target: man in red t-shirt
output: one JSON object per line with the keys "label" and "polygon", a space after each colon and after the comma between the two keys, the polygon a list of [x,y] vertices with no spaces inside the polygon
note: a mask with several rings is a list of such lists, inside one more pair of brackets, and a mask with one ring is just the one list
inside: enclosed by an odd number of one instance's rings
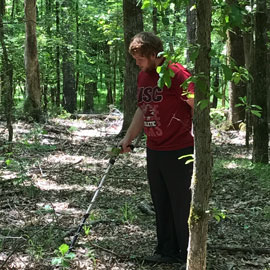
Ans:
{"label": "man in red t-shirt", "polygon": [[[186,261],[189,237],[188,222],[191,198],[191,192],[190,187],[193,167],[192,163],[186,164],[186,159],[179,159],[179,157],[193,153],[193,147],[194,143],[192,131],[192,120],[194,100],[183,94],[181,84],[192,75],[179,63],[172,63],[167,67],[172,69],[175,75],[171,80],[171,84],[170,88],[164,86],[162,89],[158,87],[158,81],[159,77],[156,68],[164,63],[165,59],[158,54],[163,51],[163,45],[161,40],[156,36],[149,32],[141,32],[133,37],[128,50],[135,60],[141,71],[138,76],[138,107],[128,130],[125,136],[120,143],[124,152],[130,151],[129,146],[133,140],[140,132],[143,128],[147,138],[147,172],[151,193],[156,215],[157,238],[158,242],[154,255],[145,257],[145,261],[156,263],[172,263]],[[194,84],[190,83],[188,89],[188,93],[194,93]]]}

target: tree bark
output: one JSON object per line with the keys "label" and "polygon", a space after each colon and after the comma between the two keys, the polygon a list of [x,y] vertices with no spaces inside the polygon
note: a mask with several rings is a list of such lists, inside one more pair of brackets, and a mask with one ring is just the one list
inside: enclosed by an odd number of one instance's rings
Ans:
{"label": "tree bark", "polygon": [[3,91],[3,103],[5,111],[6,120],[8,132],[8,141],[12,143],[13,137],[12,115],[13,101],[13,87],[12,83],[13,79],[13,69],[12,64],[9,59],[8,54],[7,47],[5,41],[4,29],[3,20],[2,18],[4,14],[5,10],[5,2],[4,0],[0,0],[0,7],[1,5],[0,12],[0,40],[3,56],[2,54],[3,69],[2,76],[1,76],[0,97],[0,104],[2,103],[1,100],[1,96]]}
{"label": "tree bark", "polygon": [[256,117],[254,120],[253,152],[253,162],[258,163],[264,163],[268,164],[269,157],[268,154],[268,148],[269,138],[268,134],[267,111],[267,92],[268,88],[267,81],[267,45],[266,40],[267,27],[266,0],[257,0],[256,3],[257,6],[255,16],[255,67],[256,67],[254,75],[254,104],[259,105],[262,109],[262,114],[260,118]]}
{"label": "tree bark", "polygon": [[113,95],[112,90],[114,89],[112,88],[113,82],[112,71],[112,67],[111,62],[112,64],[111,48],[106,42],[104,45],[104,55],[106,64],[105,75],[105,83],[107,90],[106,103],[107,105],[114,104]]}
{"label": "tree bark", "polygon": [[26,88],[27,96],[24,105],[24,110],[27,115],[32,117],[36,121],[40,121],[42,116],[41,107],[41,96],[40,79],[38,57],[37,45],[36,30],[36,0],[25,0],[24,5],[25,3],[25,19],[26,17],[25,29],[26,33],[24,57],[26,74]]}
{"label": "tree bark", "polygon": [[196,33],[197,21],[196,8],[192,9],[192,8],[195,4],[195,0],[189,0],[189,3],[186,9],[186,18],[187,36],[188,49],[187,52],[187,63],[188,65],[191,61],[190,58],[191,50],[192,52],[191,47],[195,45],[196,41]]}
{"label": "tree bark", "polygon": [[[195,137],[195,159],[192,183],[192,198],[189,221],[189,226],[190,234],[187,265],[187,270],[202,270],[206,269],[206,254],[208,227],[208,214],[205,212],[208,210],[209,198],[211,190],[211,174],[212,166],[211,143],[210,120],[209,114],[210,110],[210,102],[209,98],[210,88],[210,60],[211,40],[210,36],[211,32],[211,0],[203,0],[205,1],[196,0],[197,14],[197,43],[200,47],[198,56],[195,63],[195,74],[198,78],[195,95],[194,133]],[[199,103],[202,100],[207,100],[208,104],[205,109],[201,109]],[[198,85],[202,85],[199,89]]]}
{"label": "tree bark", "polygon": [[[235,107],[235,105],[240,103],[239,97],[246,97],[246,83],[241,81],[237,84],[231,80],[229,83],[229,121],[233,128],[238,130],[240,128],[239,125],[240,123],[245,121],[245,111],[244,107],[240,106],[241,107]],[[244,45],[243,40],[243,34],[241,30],[238,26],[232,26],[232,28],[227,31],[227,43],[228,63],[231,67],[235,66],[237,67],[241,66],[244,67],[245,65]],[[238,0],[226,0],[227,4],[232,6],[233,5],[239,5]],[[233,71],[237,71],[234,68]]]}
{"label": "tree bark", "polygon": [[[219,73],[219,66],[217,65],[215,69],[215,75],[213,84],[214,90],[217,94],[219,91],[219,80],[220,82]],[[217,96],[215,95],[213,95],[213,100],[211,106],[211,108],[217,108],[218,100]]]}
{"label": "tree bark", "polygon": [[71,25],[70,18],[71,18],[70,14],[72,7],[72,1],[65,0],[62,4],[63,9],[62,10],[62,33],[64,42],[63,46],[62,57],[63,87],[63,106],[67,112],[73,113],[77,107],[77,94],[75,86],[75,75],[74,66],[73,53],[70,48],[73,46],[72,41],[74,40],[74,36],[70,25]]}
{"label": "tree bark", "polygon": [[[243,35],[244,52],[245,58],[245,66],[249,73],[252,74],[254,73],[252,69],[254,69],[254,37],[253,39],[254,33],[254,24],[253,7],[254,5],[253,0],[250,1],[251,10],[250,14],[247,15],[245,19],[245,24],[247,29],[249,29]],[[250,137],[252,134],[252,126],[253,126],[251,114],[250,110],[246,110],[245,115],[246,128],[246,132],[245,143],[247,148],[249,149],[250,144],[249,143]],[[246,95],[247,99],[247,106],[249,107],[251,106],[252,98],[252,90],[254,85],[253,80],[249,80],[247,84],[247,91]]]}
{"label": "tree bark", "polygon": [[97,82],[90,82],[85,84],[85,90],[84,107],[84,113],[93,113],[94,111],[94,95],[97,91]]}
{"label": "tree bark", "polygon": [[125,64],[124,87],[124,97],[123,101],[124,105],[124,118],[121,132],[119,133],[121,134],[125,133],[129,126],[132,120],[134,113],[136,109],[137,100],[136,96],[137,92],[137,82],[138,68],[133,58],[128,52],[129,45],[132,37],[139,32],[143,31],[143,20],[142,15],[141,4],[137,4],[137,2],[132,0],[123,0],[123,15],[124,31],[125,53]]}
{"label": "tree bark", "polygon": [[152,12],[152,16],[153,32],[155,34],[159,33],[158,32],[157,28],[158,16],[157,8],[154,6]]}
{"label": "tree bark", "polygon": [[[268,45],[267,56],[267,78],[268,84],[267,82],[268,88],[267,102],[267,106],[268,130],[268,134],[270,131],[270,49]],[[270,29],[270,1],[268,0],[267,11],[268,16],[267,23],[267,29]],[[270,43],[270,39],[268,35],[268,44]]]}
{"label": "tree bark", "polygon": [[[60,47],[57,43],[56,50],[56,95],[55,93],[56,99],[55,97],[56,105],[59,109],[60,107],[61,102],[60,97]],[[60,11],[59,0],[56,0],[55,7],[56,26],[56,34],[59,39],[60,36]]]}

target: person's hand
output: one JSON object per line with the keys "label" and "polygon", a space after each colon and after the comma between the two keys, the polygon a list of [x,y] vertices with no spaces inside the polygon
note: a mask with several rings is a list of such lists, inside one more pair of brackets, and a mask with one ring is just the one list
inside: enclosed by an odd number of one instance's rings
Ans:
{"label": "person's hand", "polygon": [[126,153],[131,151],[132,150],[130,146],[131,146],[131,141],[124,137],[119,143],[119,145],[121,148],[121,153]]}

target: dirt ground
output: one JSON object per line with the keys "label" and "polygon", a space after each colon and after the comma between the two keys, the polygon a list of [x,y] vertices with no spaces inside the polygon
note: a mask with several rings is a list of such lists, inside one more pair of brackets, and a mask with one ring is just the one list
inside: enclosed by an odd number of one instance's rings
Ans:
{"label": "dirt ground", "polygon": [[[119,156],[109,172],[94,204],[91,213],[78,239],[73,252],[75,258],[69,259],[63,244],[69,245],[90,203],[92,197],[109,164],[108,148],[116,145],[118,140],[116,136],[121,127],[121,119],[104,117],[92,119],[51,119],[45,124],[40,125],[21,122],[14,124],[14,143],[12,147],[5,142],[7,132],[4,121],[0,123],[0,270],[16,269],[21,270],[70,269],[151,270],[180,269],[180,265],[148,265],[143,262],[142,257],[153,252],[155,245],[155,218],[152,210],[145,168],[145,142],[143,138],[133,153]],[[269,184],[262,181],[249,165],[250,153],[244,146],[244,134],[234,131],[228,132],[213,130],[213,152],[214,156],[213,185],[210,208],[214,214],[209,223],[207,270],[249,270],[253,269],[270,270],[270,245],[269,240],[270,222]]]}

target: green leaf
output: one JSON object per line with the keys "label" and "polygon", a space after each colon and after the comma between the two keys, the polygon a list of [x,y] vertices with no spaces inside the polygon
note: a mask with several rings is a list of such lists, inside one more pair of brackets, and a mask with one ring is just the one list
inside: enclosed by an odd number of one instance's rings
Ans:
{"label": "green leaf", "polygon": [[73,132],[73,131],[77,131],[79,129],[77,127],[71,126],[68,130],[68,131]]}
{"label": "green leaf", "polygon": [[218,99],[222,99],[223,97],[222,93],[217,92],[213,92],[214,96],[218,98]]}
{"label": "green leaf", "polygon": [[8,159],[5,161],[5,162],[8,167],[11,163],[13,161],[9,159]]}
{"label": "green leaf", "polygon": [[160,73],[162,69],[162,66],[158,66],[156,69],[157,73]]}
{"label": "green leaf", "polygon": [[141,8],[144,9],[150,7],[151,4],[150,0],[143,0],[143,3]]}
{"label": "green leaf", "polygon": [[70,265],[69,261],[64,259],[62,262],[62,267],[67,267],[67,269]]}
{"label": "green leaf", "polygon": [[74,253],[69,253],[65,255],[65,258],[71,260],[75,258],[76,256],[76,254]]}
{"label": "green leaf", "polygon": [[169,69],[169,74],[172,79],[175,75],[174,71],[171,69]]}
{"label": "green leaf", "polygon": [[166,17],[162,17],[162,24],[163,22],[164,26],[168,26],[170,23],[169,18]]}
{"label": "green leaf", "polygon": [[55,257],[57,258],[52,258],[51,264],[53,265],[57,265],[58,266],[62,264],[63,260],[63,258],[61,258]]}
{"label": "green leaf", "polygon": [[251,105],[251,107],[256,108],[260,110],[263,110],[261,109],[263,108],[258,105]]}
{"label": "green leaf", "polygon": [[243,18],[242,12],[239,6],[234,4],[232,5],[231,6],[231,13],[229,14],[230,18],[231,25],[234,26],[240,26],[242,24]]}
{"label": "green leaf", "polygon": [[245,106],[247,105],[240,103],[242,104],[236,104],[235,107]]}
{"label": "green leaf", "polygon": [[240,74],[235,72],[234,74],[233,72],[233,78],[232,78],[236,85],[237,84],[239,83],[241,79],[241,75]]}
{"label": "green leaf", "polygon": [[63,256],[68,252],[69,248],[70,247],[66,244],[62,244],[59,248],[60,253],[61,251],[62,256]]}
{"label": "green leaf", "polygon": [[165,75],[164,78],[165,84],[169,89],[171,86],[171,78],[169,72],[168,71],[163,75]]}
{"label": "green leaf", "polygon": [[232,73],[233,73],[231,69],[231,68],[226,65],[223,64],[221,65],[225,78],[226,81],[230,81],[232,78]]}
{"label": "green leaf", "polygon": [[158,81],[158,87],[162,89],[164,85],[164,80],[161,76]]}
{"label": "green leaf", "polygon": [[209,104],[209,100],[207,99],[199,101],[198,105],[199,105],[201,110],[205,109],[208,105]]}
{"label": "green leaf", "polygon": [[255,110],[251,110],[251,113],[260,118],[261,118],[261,113],[259,111]]}

